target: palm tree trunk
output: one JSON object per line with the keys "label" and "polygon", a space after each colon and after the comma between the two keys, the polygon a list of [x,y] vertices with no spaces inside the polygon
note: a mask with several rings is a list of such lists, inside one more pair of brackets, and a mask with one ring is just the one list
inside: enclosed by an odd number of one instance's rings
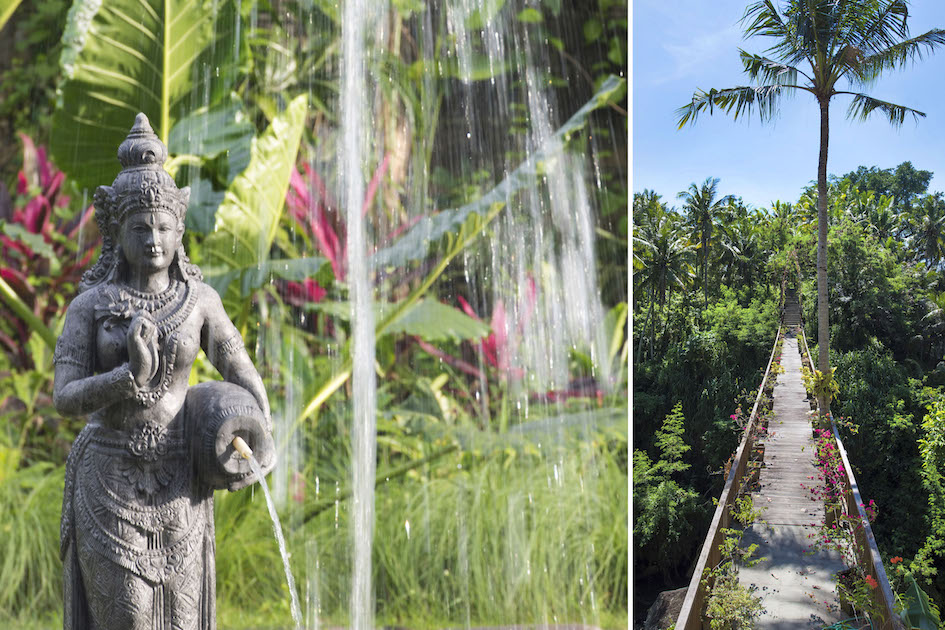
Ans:
{"label": "palm tree trunk", "polygon": [[[827,244],[828,222],[827,177],[827,165],[829,130],[829,98],[820,100],[821,128],[817,186],[818,190],[818,245],[817,249],[818,319],[818,339],[819,353],[818,368],[826,376],[829,372],[829,333],[827,287]],[[829,399],[822,395],[819,404],[821,414],[829,413]]]}
{"label": "palm tree trunk", "polygon": [[641,363],[644,344],[647,328],[651,321],[654,310],[655,296],[651,294],[650,303],[646,320],[644,322],[643,329],[640,336],[640,340],[637,353],[637,363]]}
{"label": "palm tree trunk", "polygon": [[707,293],[708,289],[707,275],[708,259],[708,247],[709,239],[705,237],[705,232],[703,232],[702,244],[703,250],[703,281],[704,303],[704,311],[707,310],[708,304],[708,297]]}

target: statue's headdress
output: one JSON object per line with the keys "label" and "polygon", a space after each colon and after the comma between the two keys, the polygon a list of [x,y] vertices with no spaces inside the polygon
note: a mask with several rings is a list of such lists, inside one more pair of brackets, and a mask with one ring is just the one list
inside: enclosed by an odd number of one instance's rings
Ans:
{"label": "statue's headdress", "polygon": [[[80,292],[99,284],[112,277],[121,260],[118,238],[121,225],[128,215],[137,212],[167,212],[183,223],[190,194],[190,187],[179,189],[172,178],[163,167],[168,155],[167,148],[153,131],[145,114],[139,112],[128,135],[118,148],[118,159],[123,167],[111,186],[99,186],[95,192],[93,201],[96,211],[95,215],[103,240],[101,253],[95,265],[84,274],[79,287]],[[190,263],[181,246],[177,253],[176,263],[183,279],[201,278],[200,269]]]}

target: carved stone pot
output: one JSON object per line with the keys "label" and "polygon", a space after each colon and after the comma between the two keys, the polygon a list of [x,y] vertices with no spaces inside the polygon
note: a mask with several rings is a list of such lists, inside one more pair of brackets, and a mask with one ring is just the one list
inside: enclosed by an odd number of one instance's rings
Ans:
{"label": "carved stone pot", "polygon": [[272,470],[276,462],[275,447],[264,417],[253,396],[245,389],[235,384],[215,381],[197,384],[189,388],[185,404],[185,415],[192,434],[192,455],[198,479],[209,487],[234,491],[257,482],[249,462],[236,451],[232,443],[235,437],[240,437],[248,444],[264,475]]}

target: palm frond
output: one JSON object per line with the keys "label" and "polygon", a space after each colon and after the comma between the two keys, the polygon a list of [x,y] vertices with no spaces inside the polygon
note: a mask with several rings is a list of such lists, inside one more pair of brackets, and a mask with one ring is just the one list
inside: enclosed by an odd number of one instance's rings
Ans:
{"label": "palm frond", "polygon": [[753,109],[757,112],[762,122],[772,119],[777,115],[781,98],[785,89],[794,88],[810,91],[805,86],[773,84],[775,85],[743,86],[718,90],[713,88],[707,92],[696,90],[690,103],[676,110],[679,130],[688,123],[694,123],[700,113],[706,109],[711,116],[716,108],[726,113],[733,113],[733,117],[736,121],[743,114],[750,115]]}
{"label": "palm frond", "polygon": [[650,249],[654,249],[655,245],[651,242],[645,238],[634,235],[631,237],[634,246],[638,245],[642,247]]}
{"label": "palm frond", "polygon": [[849,26],[843,34],[847,41],[852,43],[869,55],[879,52],[888,48],[908,37],[908,6],[905,0],[888,0],[873,7],[873,12],[857,3],[857,15],[858,19],[850,20]]}
{"label": "palm frond", "polygon": [[797,42],[799,49],[805,51],[805,57],[815,59],[827,57],[832,54],[837,32],[835,28],[837,0],[807,0],[803,2],[791,2],[791,8],[785,13],[791,20],[797,33]]}
{"label": "palm frond", "polygon": [[863,66],[864,52],[855,46],[848,44],[840,48],[834,55],[827,66],[830,70],[829,85],[832,86],[843,76],[847,76],[851,82],[856,83],[862,82],[861,74]]}
{"label": "palm frond", "polygon": [[923,54],[931,54],[938,47],[945,45],[945,30],[939,29],[933,29],[919,36],[893,44],[883,49],[866,56],[862,61],[859,75],[862,76],[861,82],[865,84],[871,83],[885,71],[900,68],[910,61],[922,60]]}
{"label": "palm frond", "polygon": [[765,51],[790,66],[796,66],[804,60],[809,58],[810,51],[806,47],[805,42],[801,40],[797,23],[797,12],[790,9],[782,15],[777,8],[772,0],[760,0],[748,7],[741,21],[745,26],[745,38],[756,36],[764,36],[773,38],[776,42]]}
{"label": "palm frond", "polygon": [[781,57],[791,52],[795,40],[795,32],[789,23],[784,20],[772,0],[761,0],[749,6],[740,21],[745,27],[745,38],[753,36],[765,36],[774,38],[779,41],[770,50],[777,51]]}
{"label": "palm frond", "polygon": [[926,117],[924,112],[871,97],[865,94],[848,92],[837,92],[837,94],[853,94],[853,100],[848,109],[847,118],[865,120],[871,113],[878,110],[884,114],[890,124],[897,127],[902,125],[907,114],[911,114],[916,123],[920,117]]}
{"label": "palm frond", "polygon": [[740,21],[745,25],[745,38],[756,35],[782,38],[789,35],[789,29],[774,4],[771,0],[761,0],[748,6]]}
{"label": "palm frond", "polygon": [[809,76],[796,67],[755,54],[749,53],[740,49],[739,52],[745,73],[749,76],[751,80],[759,83],[773,85],[777,84],[786,85],[793,85],[797,83],[797,78],[799,74],[810,80]]}

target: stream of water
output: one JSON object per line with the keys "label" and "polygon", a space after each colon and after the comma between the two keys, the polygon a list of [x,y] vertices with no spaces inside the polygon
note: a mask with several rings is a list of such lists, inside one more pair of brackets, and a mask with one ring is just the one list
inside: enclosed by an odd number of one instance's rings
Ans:
{"label": "stream of water", "polygon": [[255,457],[250,456],[249,463],[264,493],[269,513],[273,523],[273,530],[277,541],[284,566],[291,602],[291,612],[295,625],[295,630],[302,630],[303,622],[301,610],[294,577],[289,564],[289,556],[279,517],[263,473]]}
{"label": "stream of water", "polygon": [[346,259],[350,292],[353,347],[352,354],[352,450],[353,460],[351,465],[353,514],[352,524],[353,552],[352,587],[350,602],[351,627],[355,630],[373,629],[374,611],[372,584],[372,547],[374,527],[374,484],[376,464],[376,427],[375,326],[373,308],[373,284],[369,276],[364,213],[365,185],[363,177],[364,144],[369,135],[370,121],[366,120],[365,67],[365,30],[369,26],[372,12],[365,0],[347,0],[344,4],[342,27],[342,48],[343,82],[340,103],[342,122],[340,160],[342,167],[340,178],[343,185],[343,205],[347,222]]}

